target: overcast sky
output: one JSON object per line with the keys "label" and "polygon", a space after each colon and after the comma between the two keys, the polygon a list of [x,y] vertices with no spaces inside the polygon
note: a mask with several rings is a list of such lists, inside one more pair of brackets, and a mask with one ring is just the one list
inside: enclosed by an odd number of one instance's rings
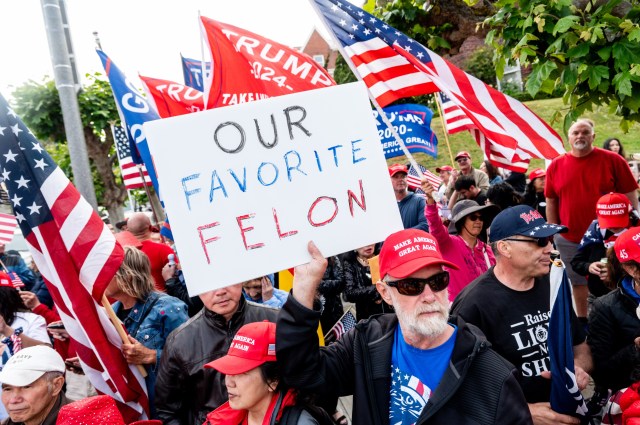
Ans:
{"label": "overcast sky", "polygon": [[[66,0],[73,45],[81,75],[103,70],[95,48],[93,32],[97,30],[104,51],[129,78],[137,81],[137,74],[183,83],[180,55],[198,59],[202,57],[198,20],[198,12],[209,18],[235,25],[290,46],[300,46],[306,42],[314,27],[323,28],[308,0],[129,0]],[[11,86],[18,86],[30,79],[40,82],[45,75],[53,76],[41,5],[39,0],[0,0],[0,92],[6,97],[10,96]],[[357,5],[363,2],[354,0]]]}

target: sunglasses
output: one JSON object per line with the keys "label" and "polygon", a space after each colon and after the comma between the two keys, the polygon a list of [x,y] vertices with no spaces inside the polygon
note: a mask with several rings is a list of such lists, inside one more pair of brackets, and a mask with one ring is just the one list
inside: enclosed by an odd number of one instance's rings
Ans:
{"label": "sunglasses", "polygon": [[462,158],[456,159],[456,162],[461,163],[461,162],[465,162],[469,159],[465,157]]}
{"label": "sunglasses", "polygon": [[426,285],[428,285],[432,292],[439,292],[445,289],[449,284],[449,272],[444,271],[425,279],[419,278],[408,278],[390,282],[385,282],[388,286],[396,288],[399,294],[409,296],[415,296],[419,295],[423,292]]}
{"label": "sunglasses", "polygon": [[549,236],[549,237],[538,238],[534,239],[521,239],[507,238],[502,240],[509,241],[522,242],[531,243],[535,243],[540,247],[546,247],[549,243],[553,243],[553,236]]}
{"label": "sunglasses", "polygon": [[475,215],[471,215],[467,216],[471,221],[484,221],[482,215],[478,214],[473,214]]}

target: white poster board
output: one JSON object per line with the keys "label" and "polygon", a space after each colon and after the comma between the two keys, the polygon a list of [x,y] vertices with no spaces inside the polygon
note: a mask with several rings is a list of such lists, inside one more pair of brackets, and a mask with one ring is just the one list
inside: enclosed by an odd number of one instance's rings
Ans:
{"label": "white poster board", "polygon": [[312,239],[326,257],[384,240],[391,233],[402,229],[402,224],[365,87],[361,82],[310,91],[149,122],[144,125],[182,267],[191,296],[292,267],[310,261],[306,243]]}

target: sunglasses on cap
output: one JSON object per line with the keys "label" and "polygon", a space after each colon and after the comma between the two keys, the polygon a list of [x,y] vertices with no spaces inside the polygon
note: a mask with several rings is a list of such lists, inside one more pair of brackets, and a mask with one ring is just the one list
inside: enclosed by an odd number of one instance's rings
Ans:
{"label": "sunglasses on cap", "polygon": [[396,288],[399,294],[409,296],[415,296],[419,295],[423,292],[426,285],[428,285],[432,292],[439,292],[445,289],[449,284],[449,272],[443,271],[427,278],[408,278],[389,282],[385,282],[388,286]]}
{"label": "sunglasses on cap", "polygon": [[507,241],[524,242],[529,243],[535,243],[540,247],[546,247],[549,243],[553,243],[553,236],[549,236],[547,237],[538,238],[532,239],[523,239],[507,238],[502,240]]}

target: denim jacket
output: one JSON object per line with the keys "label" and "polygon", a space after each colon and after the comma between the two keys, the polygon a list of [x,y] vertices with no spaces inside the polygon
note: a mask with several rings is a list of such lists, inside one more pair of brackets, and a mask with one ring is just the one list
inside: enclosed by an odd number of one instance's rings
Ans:
{"label": "denim jacket", "polygon": [[[156,350],[156,364],[146,366],[148,374],[145,380],[147,387],[151,409],[152,418],[156,417],[154,402],[155,394],[155,383],[162,353],[168,334],[188,320],[188,310],[186,304],[177,298],[158,292],[152,292],[144,302],[138,301],[131,309],[128,315],[124,320],[124,326],[128,333],[147,348]],[[112,306],[116,313],[123,307],[119,301]]]}
{"label": "denim jacket", "polygon": [[[186,305],[180,300],[174,297],[158,292],[152,292],[144,302],[139,301],[134,305],[129,314],[124,320],[124,326],[128,333],[147,348],[156,350],[157,355],[156,364],[152,367],[155,372],[160,362],[161,354],[167,337],[172,331],[188,320],[188,313]],[[117,312],[123,307],[119,301],[113,304],[114,311]]]}

